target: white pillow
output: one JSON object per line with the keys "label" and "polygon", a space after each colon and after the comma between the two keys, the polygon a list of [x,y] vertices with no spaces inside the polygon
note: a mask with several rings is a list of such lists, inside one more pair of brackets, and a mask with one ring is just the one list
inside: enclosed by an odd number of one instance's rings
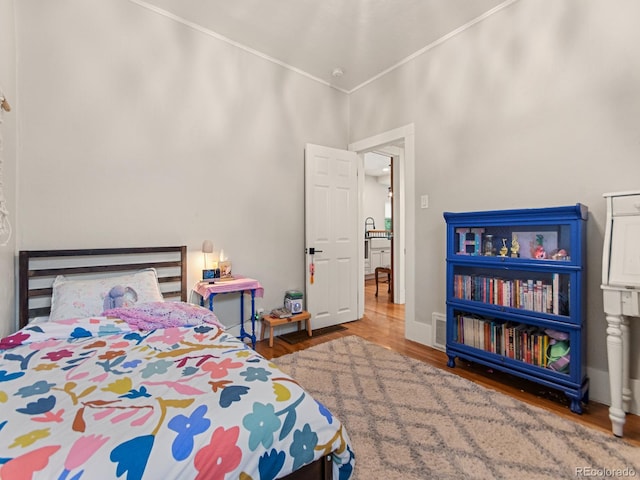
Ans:
{"label": "white pillow", "polygon": [[45,323],[51,320],[49,316],[37,316],[39,317],[34,317],[29,320],[28,323],[30,324],[34,324]]}
{"label": "white pillow", "polygon": [[52,321],[76,318],[84,318],[94,316],[100,316],[103,311],[112,308],[132,306],[137,303],[156,302],[163,302],[163,297],[159,287],[156,269],[150,268],[131,274],[87,280],[70,280],[63,276],[59,276],[54,280],[50,319]]}

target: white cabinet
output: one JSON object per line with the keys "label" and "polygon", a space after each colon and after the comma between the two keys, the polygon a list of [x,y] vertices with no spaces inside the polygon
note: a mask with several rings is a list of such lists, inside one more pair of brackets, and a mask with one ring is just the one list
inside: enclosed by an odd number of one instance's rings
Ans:
{"label": "white cabinet", "polygon": [[389,267],[391,263],[391,253],[390,248],[372,248],[370,254],[370,272],[373,273],[377,267]]}
{"label": "white cabinet", "polygon": [[374,274],[376,267],[390,267],[391,263],[391,241],[387,238],[371,238],[365,240],[365,256],[364,267],[365,275]]}
{"label": "white cabinet", "polygon": [[617,436],[622,436],[626,413],[630,408],[632,397],[632,391],[630,387],[630,354],[637,351],[630,344],[630,317],[640,317],[640,249],[638,249],[638,238],[640,238],[640,191],[609,193],[604,195],[607,202],[607,217],[603,252],[602,285],[604,306],[607,322],[607,345],[611,399],[609,412],[613,433]]}
{"label": "white cabinet", "polygon": [[365,255],[364,262],[364,271],[365,275],[371,274],[372,272],[371,268],[370,247],[370,243],[369,239],[365,239],[364,242],[364,251]]}
{"label": "white cabinet", "polygon": [[381,254],[379,250],[377,249],[372,249],[370,253],[370,272],[373,273],[377,267],[381,266]]}
{"label": "white cabinet", "polygon": [[371,262],[370,258],[365,258],[364,265],[364,267],[365,275],[373,273],[371,269]]}
{"label": "white cabinet", "polygon": [[381,266],[390,267],[391,263],[391,253],[389,249],[385,249],[387,250],[381,251]]}

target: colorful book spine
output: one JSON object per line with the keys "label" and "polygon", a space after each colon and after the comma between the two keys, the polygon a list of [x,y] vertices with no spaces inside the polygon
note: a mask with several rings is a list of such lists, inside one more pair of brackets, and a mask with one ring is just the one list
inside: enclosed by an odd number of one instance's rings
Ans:
{"label": "colorful book spine", "polygon": [[552,311],[554,315],[559,315],[559,274],[554,273],[552,277]]}

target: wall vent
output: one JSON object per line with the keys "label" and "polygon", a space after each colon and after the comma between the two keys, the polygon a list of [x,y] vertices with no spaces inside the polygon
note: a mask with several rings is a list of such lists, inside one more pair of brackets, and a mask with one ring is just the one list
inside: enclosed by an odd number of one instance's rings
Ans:
{"label": "wall vent", "polygon": [[432,315],[432,330],[433,334],[432,343],[432,347],[442,351],[446,351],[446,318],[445,314],[433,312]]}

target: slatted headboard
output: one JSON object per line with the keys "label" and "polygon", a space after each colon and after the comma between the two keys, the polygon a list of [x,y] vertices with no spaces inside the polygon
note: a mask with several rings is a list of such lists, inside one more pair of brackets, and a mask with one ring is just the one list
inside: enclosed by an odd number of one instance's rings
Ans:
{"label": "slatted headboard", "polygon": [[95,278],[96,274],[103,275],[130,273],[146,268],[156,268],[163,298],[187,301],[187,269],[186,246],[173,246],[169,247],[150,247],[54,250],[19,251],[19,328],[24,327],[32,318],[49,315],[53,281],[57,275],[62,275],[77,278]]}

